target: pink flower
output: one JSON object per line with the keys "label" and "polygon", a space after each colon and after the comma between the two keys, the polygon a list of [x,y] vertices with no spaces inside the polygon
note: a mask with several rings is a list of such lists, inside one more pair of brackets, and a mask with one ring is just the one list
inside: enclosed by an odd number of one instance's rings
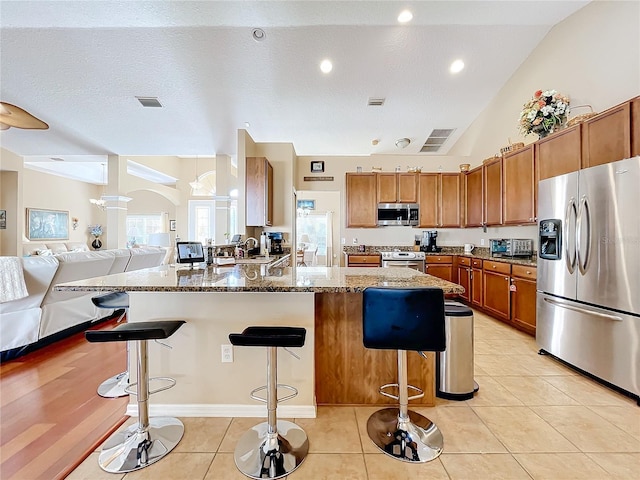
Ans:
{"label": "pink flower", "polygon": [[542,94],[543,93],[542,90],[539,90],[534,93],[534,98],[539,98]]}

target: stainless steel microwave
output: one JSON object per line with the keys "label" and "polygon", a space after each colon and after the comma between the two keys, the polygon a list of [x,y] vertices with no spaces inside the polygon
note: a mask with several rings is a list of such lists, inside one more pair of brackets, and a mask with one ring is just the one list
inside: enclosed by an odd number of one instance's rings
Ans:
{"label": "stainless steel microwave", "polygon": [[418,204],[397,203],[379,203],[377,210],[377,226],[401,226],[403,225],[416,226],[419,224],[419,208]]}

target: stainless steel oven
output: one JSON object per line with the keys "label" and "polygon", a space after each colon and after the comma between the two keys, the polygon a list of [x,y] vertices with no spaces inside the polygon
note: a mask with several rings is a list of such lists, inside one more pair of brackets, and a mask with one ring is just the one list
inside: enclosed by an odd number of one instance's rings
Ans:
{"label": "stainless steel oven", "polygon": [[396,267],[411,268],[424,273],[425,269],[425,252],[394,251],[390,251],[386,252],[381,252],[382,260],[382,268]]}

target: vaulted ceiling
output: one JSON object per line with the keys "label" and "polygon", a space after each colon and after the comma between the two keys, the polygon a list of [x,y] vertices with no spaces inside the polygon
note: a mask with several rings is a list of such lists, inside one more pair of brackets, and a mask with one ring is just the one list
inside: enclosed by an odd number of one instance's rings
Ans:
{"label": "vaulted ceiling", "polygon": [[[0,100],[20,106],[50,125],[48,130],[11,129],[0,132],[1,146],[34,161],[68,156],[135,155],[236,155],[238,129],[246,128],[257,142],[292,142],[298,155],[364,155],[386,153],[418,154],[433,129],[452,129],[452,134],[437,153],[444,155],[554,25],[584,6],[587,1],[432,1],[410,2],[384,1],[104,1],[2,1],[0,21]],[[136,97],[157,97],[163,108],[144,108]],[[413,12],[413,20],[401,25],[396,18],[404,8]],[[466,64],[459,74],[451,74],[448,66],[458,58]],[[321,60],[330,58],[334,68],[328,75],[320,71]],[[400,151],[394,142],[407,137],[412,143]],[[383,106],[367,106],[370,98],[384,99]],[[257,27],[265,33],[259,41],[252,34]]]}

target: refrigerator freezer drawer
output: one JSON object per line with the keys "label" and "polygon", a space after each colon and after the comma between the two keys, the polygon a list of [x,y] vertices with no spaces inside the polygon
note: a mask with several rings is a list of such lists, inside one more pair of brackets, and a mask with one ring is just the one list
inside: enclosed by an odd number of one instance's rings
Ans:
{"label": "refrigerator freezer drawer", "polygon": [[537,312],[536,341],[541,348],[574,366],[636,395],[640,396],[640,318],[551,296],[538,291],[537,298]]}

